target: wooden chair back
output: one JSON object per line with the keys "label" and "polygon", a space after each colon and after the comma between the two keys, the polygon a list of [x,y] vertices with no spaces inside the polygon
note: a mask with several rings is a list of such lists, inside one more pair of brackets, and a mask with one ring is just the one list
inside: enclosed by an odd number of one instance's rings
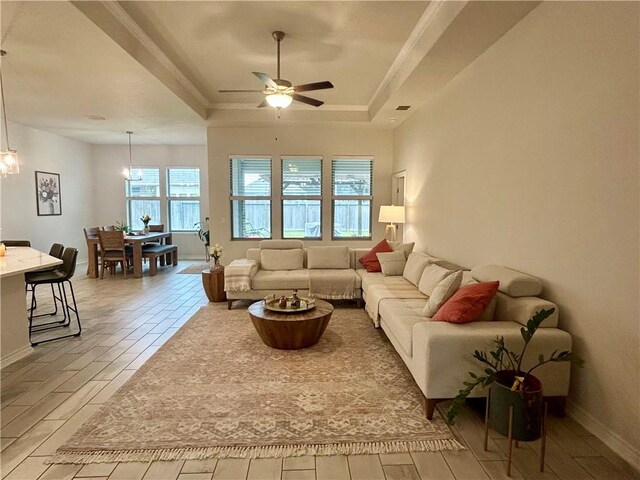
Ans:
{"label": "wooden chair back", "polygon": [[152,232],[163,232],[165,231],[164,224],[158,224],[156,225],[149,225],[149,231]]}
{"label": "wooden chair back", "polygon": [[99,233],[100,229],[99,227],[91,227],[87,228],[83,228],[84,233],[85,237],[86,240],[99,237],[98,236],[98,231]]}
{"label": "wooden chair back", "polygon": [[102,229],[104,231],[116,231],[116,226],[114,225],[106,225],[108,226],[103,226]]}
{"label": "wooden chair back", "polygon": [[124,235],[122,231],[115,230],[113,231],[99,231],[98,233],[101,249],[103,252],[116,251],[123,253],[125,248]]}

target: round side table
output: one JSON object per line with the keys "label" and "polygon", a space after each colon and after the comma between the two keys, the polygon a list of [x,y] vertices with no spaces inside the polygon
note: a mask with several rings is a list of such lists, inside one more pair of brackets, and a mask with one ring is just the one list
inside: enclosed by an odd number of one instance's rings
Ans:
{"label": "round side table", "polygon": [[226,295],[224,289],[224,266],[220,265],[211,269],[206,269],[202,271],[202,279],[203,287],[209,301],[212,302],[222,302],[226,301]]}

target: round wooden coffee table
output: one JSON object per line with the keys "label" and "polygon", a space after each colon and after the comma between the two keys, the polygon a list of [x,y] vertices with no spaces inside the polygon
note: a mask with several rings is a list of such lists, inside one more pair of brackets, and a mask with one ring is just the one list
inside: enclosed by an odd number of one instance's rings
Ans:
{"label": "round wooden coffee table", "polygon": [[264,343],[272,348],[288,350],[307,348],[317,343],[329,323],[334,307],[328,302],[321,300],[316,300],[316,308],[300,313],[279,313],[265,309],[263,301],[256,302],[249,306],[249,314],[254,326]]}

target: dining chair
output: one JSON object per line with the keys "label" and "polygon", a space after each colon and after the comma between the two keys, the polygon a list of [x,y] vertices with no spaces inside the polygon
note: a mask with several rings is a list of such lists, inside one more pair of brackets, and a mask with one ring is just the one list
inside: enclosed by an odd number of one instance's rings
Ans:
{"label": "dining chair", "polygon": [[100,228],[104,231],[116,231],[117,229],[115,225],[107,225]]}
{"label": "dining chair", "polygon": [[[152,249],[160,244],[164,243],[164,239],[158,239],[156,240],[152,240],[142,245],[143,252],[146,250]],[[165,231],[164,224],[159,224],[153,225],[149,224],[149,233],[160,233]],[[161,254],[160,259],[161,266],[165,264],[165,256]],[[143,257],[144,262],[146,263],[148,257]]]}
{"label": "dining chair", "polygon": [[[63,264],[49,271],[28,272],[25,276],[26,282],[30,285],[33,292],[29,317],[29,342],[34,346],[38,344],[69,337],[76,337],[81,335],[82,329],[76,299],[71,280],[75,272],[78,250],[70,247],[63,250],[62,257]],[[37,285],[51,285],[55,308],[54,312],[34,315],[36,309],[35,298],[35,292]],[[33,334],[49,330],[69,327],[74,314],[78,327],[78,331],[71,333],[66,329],[62,335],[44,338],[33,339]],[[59,301],[62,307],[63,320],[38,324],[34,324],[34,318],[49,316],[57,316]],[[68,285],[70,289],[71,305],[66,287]],[[58,293],[57,296],[53,286],[57,286]]]}
{"label": "dining chair", "polygon": [[124,239],[124,235],[122,231],[114,230],[116,231],[99,231],[98,234],[102,253],[101,260],[101,264],[100,279],[104,278],[104,272],[108,264],[113,264],[115,273],[115,267],[119,262],[122,267],[124,278],[127,278],[127,271],[132,253],[131,249],[126,247]]}
{"label": "dining chair", "polygon": [[2,243],[7,247],[31,247],[31,245],[30,241],[26,240],[2,240],[1,243]]}
{"label": "dining chair", "polygon": [[[98,232],[100,231],[100,227],[90,227],[88,228],[83,228],[85,239],[87,246],[88,254],[91,255],[91,240],[98,240]],[[96,268],[99,268],[101,255],[99,242],[97,248],[97,252],[98,258]],[[87,270],[86,274],[89,275],[89,262],[87,262]]]}

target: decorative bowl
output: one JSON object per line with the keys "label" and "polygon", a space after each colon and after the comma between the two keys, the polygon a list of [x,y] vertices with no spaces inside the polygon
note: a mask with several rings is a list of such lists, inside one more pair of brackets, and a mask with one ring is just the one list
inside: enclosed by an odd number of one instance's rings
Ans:
{"label": "decorative bowl", "polygon": [[299,313],[308,311],[316,307],[316,302],[315,298],[303,297],[297,297],[300,301],[300,306],[296,308],[291,307],[292,297],[286,297],[287,301],[287,307],[283,308],[279,306],[280,298],[273,294],[264,297],[264,303],[265,309],[280,313]]}

